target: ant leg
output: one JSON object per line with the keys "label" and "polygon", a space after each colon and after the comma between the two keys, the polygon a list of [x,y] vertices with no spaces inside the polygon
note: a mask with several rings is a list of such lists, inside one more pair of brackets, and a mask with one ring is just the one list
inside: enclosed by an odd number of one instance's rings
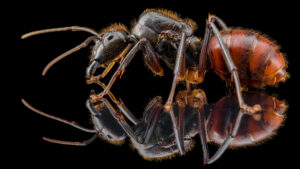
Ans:
{"label": "ant leg", "polygon": [[218,17],[214,15],[210,15],[209,13],[209,17],[208,20],[209,22],[213,22],[217,21],[217,22],[221,27],[223,30],[227,30],[228,28],[224,21],[221,21],[223,20]]}
{"label": "ant leg", "polygon": [[243,114],[247,114],[252,115],[257,112],[261,110],[261,105],[257,104],[253,106],[249,106],[245,104],[242,96],[238,74],[237,69],[233,61],[232,60],[228,50],[223,41],[219,31],[213,22],[209,21],[208,23],[209,28],[212,29],[212,30],[216,37],[219,43],[222,50],[223,58],[225,62],[227,67],[231,74],[233,78],[235,85],[237,97],[241,111],[239,112],[239,116],[238,116],[233,128],[235,128],[234,129],[230,136],[227,137],[227,138],[219,148],[217,152],[213,157],[213,158],[208,161],[209,164],[215,161],[222,155],[233,139],[239,127],[241,120]]}
{"label": "ant leg", "polygon": [[208,23],[210,22],[214,23],[213,22],[217,21],[219,25],[220,25],[223,30],[227,30],[228,28],[224,22],[218,17],[214,15],[209,15],[209,17],[207,21],[206,27],[202,44],[201,49],[199,60],[199,76],[204,78],[206,72],[207,56],[207,46],[212,32],[212,28],[211,30],[210,27]]}
{"label": "ant leg", "polygon": [[96,60],[93,61],[88,67],[86,71],[86,76],[88,85],[89,84],[94,82],[92,81],[98,81],[106,76],[115,64],[117,62],[121,62],[130,49],[131,49],[132,45],[133,44],[128,44],[126,48],[122,51],[120,55],[111,62],[108,66],[104,67],[105,69],[100,75],[96,76],[94,76],[94,73],[99,66],[105,66],[103,65],[99,65],[99,62]]}
{"label": "ant leg", "polygon": [[87,38],[84,42],[77,46],[64,53],[57,57],[47,64],[42,73],[43,76],[45,76],[45,75],[48,71],[53,65],[67,56],[68,56],[73,53],[81,49],[86,47],[89,43],[97,38],[96,36],[92,36],[92,37]]}
{"label": "ant leg", "polygon": [[[176,101],[175,105],[177,106],[178,114],[178,125],[177,125],[174,123],[176,119],[175,116],[170,118],[175,120],[172,120],[174,133],[176,138],[176,140],[178,147],[180,146],[179,150],[181,154],[183,154],[185,153],[184,140],[184,125],[185,127],[184,119],[184,115],[185,107],[187,103],[186,104],[186,99],[187,93],[185,92],[181,92],[177,94]],[[172,108],[172,113],[173,115],[174,114],[173,107]]]}
{"label": "ant leg", "polygon": [[198,129],[201,143],[202,147],[203,155],[203,161],[204,165],[209,159],[209,153],[207,143],[207,131],[205,123],[204,107],[203,106],[200,108],[198,107],[196,108],[198,113]]}
{"label": "ant leg", "polygon": [[[126,117],[127,118],[135,125],[139,122],[138,121],[131,111],[127,108],[121,99],[120,100],[120,101],[116,99],[116,97],[112,94],[109,90],[108,95],[112,101],[113,101]],[[104,89],[106,88],[106,85],[105,84],[100,82],[101,81],[95,81],[93,82],[99,85]]]}
{"label": "ant leg", "polygon": [[87,140],[80,142],[66,141],[54,139],[49,138],[45,137],[43,137],[43,140],[53,143],[60,144],[68,145],[77,146],[85,146],[91,143],[96,140],[97,136],[98,138],[98,133],[97,133],[95,134],[94,135],[94,136]]}
{"label": "ant leg", "polygon": [[261,108],[259,105],[249,106],[245,104],[243,99],[242,97],[240,84],[239,80],[238,73],[237,69],[229,53],[229,52],[222,39],[219,31],[213,22],[209,22],[209,25],[214,33],[219,43],[222,50],[223,56],[224,59],[228,69],[231,73],[235,84],[237,96],[240,108],[244,110],[246,114],[253,114],[256,112],[261,110]]}
{"label": "ant leg", "polygon": [[144,116],[144,120],[147,124],[146,129],[143,136],[141,143],[146,144],[147,144],[153,132],[155,125],[156,125],[159,114],[162,112],[162,98],[159,96],[158,96],[151,100],[151,101],[147,106],[143,114]]}
{"label": "ant leg", "polygon": [[207,161],[207,164],[210,164],[214,162],[218,159],[220,158],[220,157],[228,147],[229,145],[232,141],[236,135],[238,131],[241,121],[242,118],[245,113],[246,112],[241,112],[244,110],[240,110],[238,114],[237,118],[233,126],[234,126],[234,127],[231,134],[226,138],[222,144],[218,149],[216,153]]}
{"label": "ant leg", "polygon": [[[137,139],[131,127],[126,121],[124,117],[120,112],[116,111],[113,107],[109,102],[107,99],[103,98],[102,97],[99,101],[104,103],[107,108],[108,109],[110,113],[113,117],[118,123],[122,128],[127,135],[131,138],[137,141]],[[87,107],[90,109],[92,109],[92,104],[89,100],[87,103]]]}
{"label": "ant leg", "polygon": [[[181,130],[177,124],[177,121],[175,116],[174,113],[172,105],[175,91],[177,85],[179,81],[182,77],[179,76],[185,73],[182,72],[185,72],[185,56],[184,58],[185,44],[186,36],[184,32],[181,33],[181,38],[179,46],[177,53],[174,71],[173,80],[171,90],[167,101],[164,106],[164,111],[170,113],[171,118],[176,139],[176,142],[178,146],[178,148],[181,154],[184,154],[185,150],[184,149],[183,140],[182,136],[183,137],[182,133],[183,127]],[[181,123],[183,121],[183,117],[181,118],[179,123]]]}
{"label": "ant leg", "polygon": [[110,63],[101,74],[97,76],[96,76],[91,75],[94,74],[95,70],[98,69],[93,65],[97,65],[92,63],[88,68],[87,71],[88,72],[90,73],[87,73],[89,77],[86,78],[88,78],[86,82],[88,83],[86,84],[91,84],[100,80],[100,79],[105,77],[109,72],[115,64],[116,62],[114,62],[114,61]]}
{"label": "ant leg", "polygon": [[155,70],[155,72],[159,74],[162,73],[162,68],[159,63],[159,59],[153,48],[151,44],[147,39],[143,38],[142,38],[135,44],[122,61],[118,68],[112,77],[107,86],[103,91],[94,98],[92,98],[92,101],[102,98],[103,98],[103,96],[107,94],[110,89],[115,81],[117,77],[123,74],[126,68],[134,57],[137,51],[142,47],[144,47],[146,52],[145,58],[147,61],[147,59],[152,61],[151,65],[156,65],[152,67],[151,66],[151,70]]}
{"label": "ant leg", "polygon": [[22,102],[26,107],[34,112],[35,112],[41,115],[51,119],[56,120],[69,125],[85,132],[92,133],[96,133],[97,131],[93,129],[88,129],[77,124],[76,122],[72,121],[68,121],[58,117],[51,115],[50,115],[39,110],[33,107],[23,99],[21,100]]}
{"label": "ant leg", "polygon": [[168,112],[170,111],[174,96],[176,87],[179,81],[179,78],[183,78],[178,75],[180,75],[185,74],[182,72],[185,72],[185,58],[184,54],[185,48],[185,44],[186,36],[184,32],[181,34],[181,38],[179,46],[177,53],[176,59],[175,66],[173,74],[173,80],[172,85],[168,99],[164,107],[165,111]]}

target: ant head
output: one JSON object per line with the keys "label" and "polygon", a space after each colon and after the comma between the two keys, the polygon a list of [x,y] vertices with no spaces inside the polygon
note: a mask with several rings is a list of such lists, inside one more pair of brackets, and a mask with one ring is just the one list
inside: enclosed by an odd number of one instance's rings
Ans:
{"label": "ant head", "polygon": [[128,43],[128,32],[125,26],[119,24],[115,24],[111,26],[102,30],[100,34],[101,39],[96,41],[96,43],[93,48],[91,58],[91,63],[87,70],[87,77],[90,77],[95,71],[98,67],[103,66],[105,67],[112,62],[114,62],[120,58],[121,57],[119,57],[123,50],[127,47]]}

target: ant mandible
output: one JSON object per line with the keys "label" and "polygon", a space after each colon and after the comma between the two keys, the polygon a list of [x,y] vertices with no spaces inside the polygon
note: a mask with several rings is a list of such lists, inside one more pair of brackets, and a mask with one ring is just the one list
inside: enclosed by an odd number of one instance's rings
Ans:
{"label": "ant mandible", "polygon": [[[204,79],[205,73],[207,69],[206,65],[208,56],[212,68],[221,78],[234,84],[239,106],[241,110],[234,123],[231,135],[228,135],[215,154],[209,159],[205,138],[202,143],[205,163],[212,163],[221,156],[235,136],[238,130],[243,114],[254,115],[261,110],[261,106],[258,104],[251,106],[245,104],[242,96],[241,87],[253,87],[260,88],[266,85],[273,85],[285,80],[288,75],[286,72],[286,62],[277,45],[267,38],[259,33],[250,30],[239,28],[228,28],[224,22],[219,18],[213,15],[209,15],[206,24],[205,32],[202,44],[198,37],[193,35],[197,27],[194,21],[187,19],[181,19],[176,13],[166,10],[147,9],[141,15],[138,20],[133,26],[131,33],[123,25],[117,24],[111,26],[98,33],[88,28],[82,27],[73,27],[57,28],[38,31],[25,34],[22,38],[44,33],[70,30],[77,31],[85,31],[94,35],[76,47],[58,57],[47,65],[43,72],[43,76],[51,66],[58,61],[68,55],[88,45],[90,41],[95,41],[95,45],[92,52],[91,63],[87,69],[86,75],[89,83],[104,78],[117,61],[121,63],[112,77],[104,91],[99,94],[92,97],[93,102],[95,102],[107,94],[118,76],[122,75],[136,53],[141,47],[144,52],[145,59],[146,64],[154,74],[162,76],[164,71],[159,62],[161,58],[174,71],[172,84],[169,96],[167,101],[164,105],[164,111],[169,113],[171,117],[178,146],[181,154],[185,153],[183,142],[182,128],[178,126],[184,119],[179,119],[178,125],[171,105],[177,84],[182,81],[186,81],[189,84],[200,84]],[[101,75],[93,76],[98,67],[104,67],[106,68]],[[222,29],[221,33],[215,23],[217,23]],[[202,133],[201,137],[206,138],[206,133]]]}

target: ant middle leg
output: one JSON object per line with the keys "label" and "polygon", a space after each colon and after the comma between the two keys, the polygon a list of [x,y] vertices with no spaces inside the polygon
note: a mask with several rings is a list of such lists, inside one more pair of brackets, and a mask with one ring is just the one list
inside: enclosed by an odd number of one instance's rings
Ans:
{"label": "ant middle leg", "polygon": [[182,75],[184,76],[185,70],[185,54],[184,56],[185,48],[186,35],[183,31],[181,34],[181,36],[180,43],[178,48],[177,53],[174,70],[173,74],[173,78],[172,85],[168,99],[165,105],[164,106],[165,111],[168,112],[170,111],[174,96],[176,87],[179,81],[179,80],[183,80]]}
{"label": "ant middle leg", "polygon": [[[185,46],[186,36],[184,32],[182,32],[180,36],[180,43],[178,48],[177,53],[174,70],[173,75],[173,80],[172,85],[168,99],[164,106],[164,111],[169,113],[171,118],[172,123],[177,145],[181,155],[185,153],[183,139],[184,136],[183,131],[183,120],[184,122],[183,111],[179,116],[179,120],[178,124],[177,122],[172,105],[173,103],[174,96],[176,87],[179,81],[183,79],[181,75],[184,75],[185,69],[185,56],[184,58]],[[183,109],[185,108],[183,107],[179,107]]]}

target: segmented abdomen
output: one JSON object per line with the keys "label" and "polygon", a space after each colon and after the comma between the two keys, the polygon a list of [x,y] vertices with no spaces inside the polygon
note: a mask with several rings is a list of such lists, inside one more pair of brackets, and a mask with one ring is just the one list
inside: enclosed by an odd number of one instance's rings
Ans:
{"label": "segmented abdomen", "polygon": [[[246,86],[253,87],[262,87],[266,85],[273,85],[277,83],[286,79],[287,75],[285,68],[286,68],[286,62],[284,58],[282,53],[279,51],[279,47],[270,40],[264,36],[254,31],[243,29],[230,29],[220,32],[223,40],[229,51],[233,61],[238,69],[241,83]],[[220,46],[218,41],[214,35],[209,42],[208,53],[210,57],[212,62],[213,70],[222,78],[226,80],[230,80],[230,74],[225,64]]]}

